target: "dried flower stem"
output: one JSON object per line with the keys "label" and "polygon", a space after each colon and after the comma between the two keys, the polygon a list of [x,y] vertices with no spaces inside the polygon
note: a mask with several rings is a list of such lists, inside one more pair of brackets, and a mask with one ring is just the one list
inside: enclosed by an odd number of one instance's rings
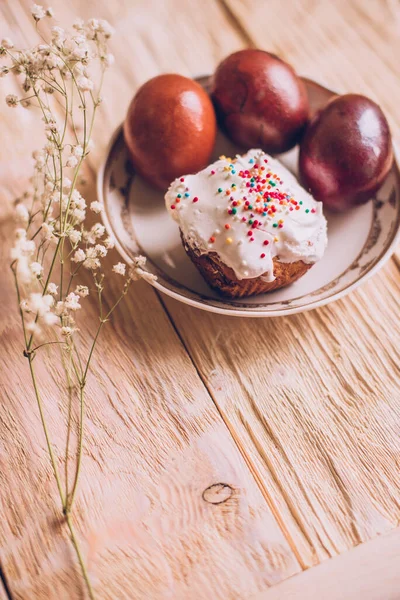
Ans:
{"label": "dried flower stem", "polygon": [[[77,188],[81,167],[88,153],[105,70],[113,62],[106,45],[112,32],[107,22],[91,18],[87,23],[79,20],[74,25],[75,32],[69,33],[58,27],[53,27],[51,41],[39,45],[28,51],[15,51],[11,40],[5,38],[0,44],[0,59],[8,58],[12,64],[0,68],[0,78],[10,72],[24,77],[23,88],[27,94],[23,99],[11,94],[5,98],[11,108],[36,106],[40,111],[47,141],[43,149],[34,153],[34,170],[31,192],[26,192],[16,202],[16,213],[21,225],[17,230],[11,265],[14,276],[24,339],[24,355],[28,359],[31,377],[51,463],[65,518],[90,599],[94,600],[94,593],[73,526],[72,513],[82,469],[86,401],[85,392],[89,370],[101,330],[128,291],[132,281],[141,277],[151,281],[155,277],[144,270],[145,259],[139,256],[128,274],[125,263],[117,263],[111,270],[124,280],[120,293],[111,308],[104,316],[102,297],[105,275],[102,271],[102,260],[113,246],[112,240],[105,236],[105,227],[99,222],[89,228],[86,224],[87,204]],[[49,352],[54,344],[58,346],[65,378],[67,425],[64,472],[64,483],[61,478],[45,417],[45,412],[34,368],[34,358],[46,348]],[[81,274],[82,267],[92,273],[99,307],[99,324],[90,345],[87,359],[82,358],[76,316],[82,307],[80,302],[93,291],[81,284],[71,291],[75,277]],[[77,389],[79,398],[77,443],[72,488],[69,473],[72,424]],[[34,4],[32,12],[36,25],[44,18],[52,18],[52,10]],[[100,71],[97,89],[88,68],[97,63]],[[97,215],[103,209],[99,201],[90,203],[90,210]],[[61,111],[63,120],[61,126],[56,122]],[[58,270],[58,286],[53,280]]]}

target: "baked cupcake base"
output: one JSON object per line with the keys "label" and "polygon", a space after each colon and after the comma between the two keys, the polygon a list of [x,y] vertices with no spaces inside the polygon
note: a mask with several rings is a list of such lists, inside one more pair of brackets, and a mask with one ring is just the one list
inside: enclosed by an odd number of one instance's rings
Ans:
{"label": "baked cupcake base", "polygon": [[185,240],[181,231],[181,237],[184,248],[190,258],[208,284],[222,295],[232,298],[239,298],[273,291],[288,285],[294,282],[301,277],[311,268],[312,264],[307,264],[302,261],[298,261],[290,263],[282,263],[275,257],[273,261],[274,275],[275,279],[269,282],[264,280],[262,275],[258,277],[250,279],[238,279],[232,269],[223,263],[215,252],[211,252],[206,254],[202,254],[191,247]]}

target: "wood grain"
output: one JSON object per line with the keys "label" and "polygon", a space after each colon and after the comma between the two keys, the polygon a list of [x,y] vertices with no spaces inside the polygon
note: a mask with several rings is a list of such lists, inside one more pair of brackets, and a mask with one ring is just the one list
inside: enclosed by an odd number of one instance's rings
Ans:
{"label": "wood grain", "polygon": [[[219,598],[236,598],[259,591],[298,571],[300,567],[270,509],[151,287],[139,282],[103,337],[88,386],[87,422],[83,472],[76,510],[77,529],[98,598]],[[60,515],[60,509],[22,349],[10,275],[7,270],[2,277],[0,331],[2,340],[0,426],[1,461],[0,528],[1,558],[15,598],[51,598],[72,599],[85,597],[82,582]],[[140,78],[145,79],[163,57],[153,57],[149,13],[141,5],[137,11],[130,3],[100,7],[91,2],[80,9],[78,3],[55,3],[54,7],[63,23],[77,14],[86,17],[89,10],[111,19],[120,34],[115,46],[119,65],[108,88],[113,102],[103,111],[103,143],[115,126],[110,117],[120,121],[132,91]],[[29,167],[29,150],[40,141],[34,115],[29,111],[12,113],[2,104],[0,109],[3,143],[0,149],[3,198],[0,243],[2,265],[8,262],[10,233],[13,226],[9,216],[11,198],[23,188]],[[59,373],[52,368],[48,375],[49,357],[46,350],[37,363],[50,429],[61,470],[66,428],[66,402],[58,390]],[[10,27],[5,33],[22,43],[36,38],[27,2],[10,2],[0,7]],[[214,47],[209,23],[194,20],[194,3],[181,13],[186,35],[194,34],[197,53],[204,46],[203,56]],[[96,312],[93,306],[79,325],[84,336],[96,326]],[[94,192],[93,173],[89,172],[85,195],[90,202]],[[118,293],[116,277],[106,298],[110,305]],[[170,29],[174,24],[167,10],[159,16]],[[182,68],[172,53],[169,59],[172,68]],[[144,62],[127,60],[127,49]],[[1,92],[16,84],[6,81]],[[223,18],[216,4],[209,4]]]}
{"label": "wood grain", "polygon": [[325,308],[288,318],[250,321],[245,319],[223,318],[184,307],[169,298],[165,302],[203,379],[214,399],[224,419],[259,481],[264,494],[277,509],[305,566],[310,566],[396,526],[400,516],[400,491],[398,487],[400,410],[397,388],[400,326],[396,315],[398,310],[399,278],[397,270],[392,264],[384,272],[348,298]]}
{"label": "wood grain", "polygon": [[[222,317],[199,312],[166,298],[165,304],[220,412],[257,479],[264,494],[275,507],[286,527],[303,566],[308,567],[395,527],[400,518],[399,455],[400,406],[397,391],[400,331],[398,321],[399,274],[394,261],[360,291],[338,303],[310,313],[288,318],[255,321]],[[324,81],[328,87],[367,93],[382,102],[396,134],[398,126],[397,101],[399,86],[393,58],[388,56],[400,43],[386,4],[371,2],[294,2],[282,19],[282,3],[274,0],[265,5],[247,0],[223,0],[231,19],[245,32],[249,43],[276,52],[294,64],[302,74]],[[372,42],[377,40],[385,61],[376,52]]]}
{"label": "wood grain", "polygon": [[[285,583],[273,590],[267,588],[299,571],[397,527],[400,518],[399,463],[400,408],[398,395],[399,333],[398,311],[399,273],[393,260],[381,274],[347,299],[311,313],[273,320],[242,320],[207,314],[158,296],[148,285],[138,284],[104,336],[89,386],[88,423],[82,484],[77,506],[77,525],[99,598],[184,600],[296,597],[297,585],[304,598],[332,599],[338,577],[348,584],[349,598],[377,599],[374,589],[384,590],[380,598],[393,599],[395,537],[382,537]],[[381,102],[398,137],[398,22],[395,2],[351,0],[253,3],[248,0],[160,1],[52,1],[61,24],[96,15],[109,19],[117,30],[112,50],[117,60],[107,82],[97,144],[90,157],[86,197],[93,198],[94,175],[113,129],[121,122],[135,87],[158,72],[175,71],[190,75],[212,72],[219,59],[248,43],[272,50],[289,60],[303,74],[324,81],[329,87],[366,93]],[[19,341],[12,288],[7,274],[2,278],[0,332],[2,342],[0,424],[0,555],[17,599],[84,598],[81,579],[59,516],[57,499]],[[7,262],[11,199],[22,189],[29,169],[28,153],[38,144],[32,113],[19,110],[13,121],[9,110],[0,103],[0,124],[3,136],[0,151],[0,245],[2,265]],[[27,0],[8,0],[0,5],[4,34],[23,45],[36,39]],[[57,388],[58,373],[43,374],[45,401],[60,463],[65,432],[65,403]],[[360,586],[367,572],[386,583],[384,588]],[[84,332],[95,326],[94,308],[81,327]],[[15,84],[1,79],[0,93],[16,91]],[[117,292],[114,283],[107,299],[110,303]]]}
{"label": "wood grain", "polygon": [[275,586],[270,590],[259,594],[250,600],[308,600],[316,598],[320,600],[355,600],[366,598],[370,600],[398,600],[400,596],[400,575],[398,567],[398,559],[400,552],[400,529],[396,530],[387,535],[379,537],[373,540],[303,573]]}

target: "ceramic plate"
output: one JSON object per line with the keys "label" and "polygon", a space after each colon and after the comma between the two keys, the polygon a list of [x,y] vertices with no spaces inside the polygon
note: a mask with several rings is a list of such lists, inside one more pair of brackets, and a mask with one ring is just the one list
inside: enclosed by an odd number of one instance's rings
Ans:
{"label": "ceramic plate", "polygon": [[[164,203],[163,194],[153,189],[135,173],[130,162],[120,126],[113,136],[105,162],[98,174],[98,198],[104,202],[104,222],[124,261],[129,264],[137,254],[146,255],[148,270],[157,276],[154,286],[160,291],[181,301],[204,310],[238,316],[264,317],[285,315],[312,309],[338,299],[354,289],[379,269],[392,254],[400,237],[400,175],[397,162],[380,191],[366,204],[343,214],[331,214],[324,210],[328,223],[328,247],[322,260],[310,269],[300,280],[289,286],[271,293],[237,300],[228,300],[220,296],[206,284],[186,254],[182,246],[177,224],[168,216]],[[333,92],[309,80],[305,80],[313,112],[324,105]],[[219,134],[212,162],[221,154],[231,156],[244,151]],[[279,156],[282,163],[296,174],[298,149]],[[205,77],[198,80],[206,87],[209,79]]]}

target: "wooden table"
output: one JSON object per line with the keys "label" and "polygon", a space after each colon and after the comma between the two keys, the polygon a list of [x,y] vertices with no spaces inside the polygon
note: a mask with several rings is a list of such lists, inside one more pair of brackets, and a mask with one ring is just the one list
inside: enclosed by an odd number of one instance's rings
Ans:
{"label": "wooden table", "polygon": [[[75,513],[78,532],[98,599],[234,600],[340,599],[389,600],[400,599],[400,412],[399,371],[400,357],[399,258],[393,257],[383,271],[356,292],[329,307],[285,318],[257,320],[228,318],[196,310],[161,295],[144,282],[136,284],[102,339],[89,383],[88,421],[82,480]],[[245,46],[257,46],[278,53],[301,73],[337,90],[363,92],[381,103],[397,136],[400,122],[399,43],[400,14],[398,0],[107,0],[59,0],[51,2],[63,27],[75,17],[106,17],[118,31],[111,44],[117,63],[108,76],[85,193],[89,200],[95,198],[94,179],[111,133],[122,120],[136,86],[157,73],[173,71],[188,75],[210,73],[222,57]],[[85,598],[85,591],[64,524],[59,520],[59,502],[24,358],[10,274],[6,268],[12,228],[11,201],[25,186],[30,167],[30,151],[37,146],[37,118],[29,111],[12,112],[0,102],[0,161],[2,281],[1,285],[0,520],[1,563],[14,598],[56,600]],[[34,43],[36,36],[27,0],[1,0],[1,31],[20,45]],[[60,464],[65,437],[65,404],[52,377],[43,372],[47,413]],[[82,327],[92,331],[96,317],[94,308]],[[2,94],[17,85],[1,80]]]}

